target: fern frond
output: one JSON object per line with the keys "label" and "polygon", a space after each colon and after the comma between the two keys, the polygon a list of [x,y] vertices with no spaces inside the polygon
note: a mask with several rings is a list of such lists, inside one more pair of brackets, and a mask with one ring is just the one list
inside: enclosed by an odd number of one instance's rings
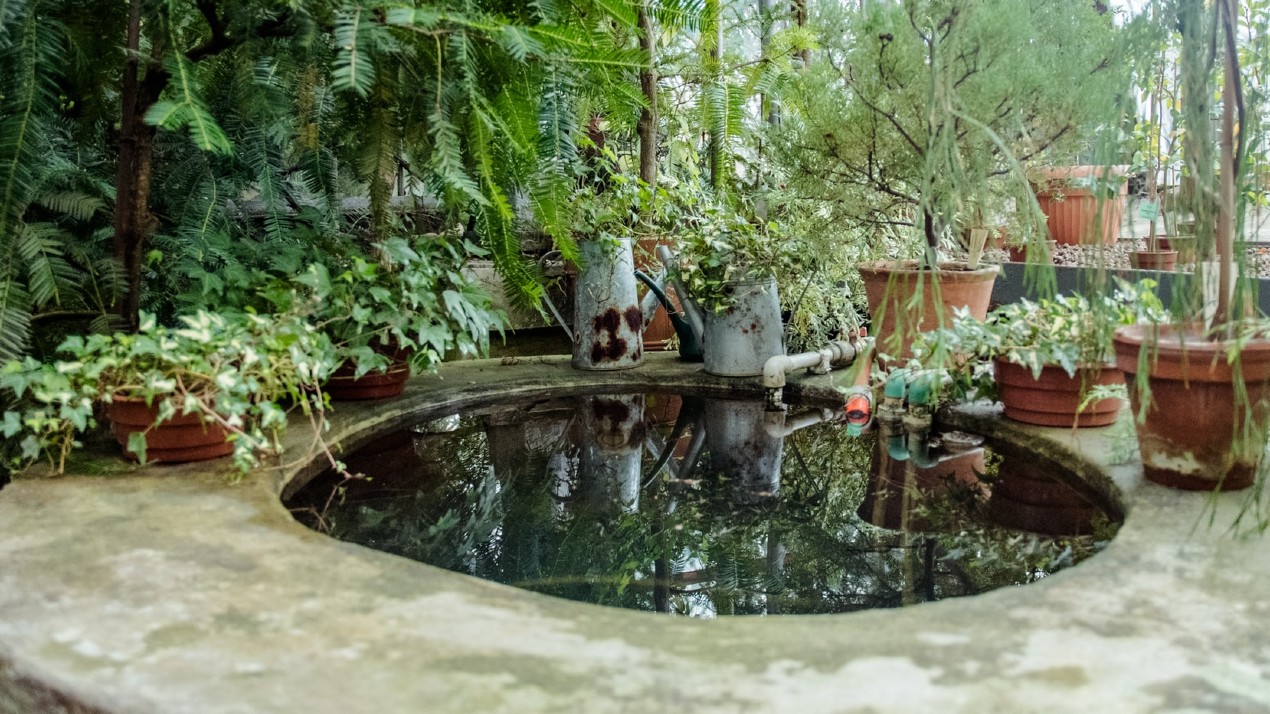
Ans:
{"label": "fern frond", "polygon": [[446,190],[465,197],[479,205],[486,205],[487,197],[476,183],[467,173],[464,166],[461,143],[458,130],[443,113],[435,113],[431,115],[432,124],[433,152],[430,167],[435,177]]}
{"label": "fern frond", "polygon": [[55,225],[44,223],[25,224],[17,236],[15,245],[18,256],[22,259],[27,275],[27,287],[32,307],[38,309],[51,304],[62,305],[67,288],[75,283],[78,273],[64,260],[63,243],[66,237]]}
{"label": "fern frond", "polygon": [[0,50],[6,50],[11,47],[13,40],[12,29],[18,27],[20,18],[27,12],[27,2],[23,0],[0,0]]}
{"label": "fern frond", "polygon": [[[161,100],[155,103],[146,114],[145,121],[150,124],[171,131],[187,130],[191,139],[201,150],[216,154],[232,155],[232,146],[220,125],[208,110],[201,97],[194,64],[180,52],[174,52],[167,57],[164,63],[172,79],[168,84],[167,93],[175,98]],[[176,37],[171,37],[172,46],[180,47]]]}
{"label": "fern frond", "polygon": [[629,0],[593,0],[608,16],[622,27],[628,29],[636,27],[637,23],[637,6]]}
{"label": "fern frond", "polygon": [[62,192],[37,195],[34,202],[56,213],[60,213],[74,220],[85,221],[107,208],[107,204],[102,198],[77,192]]}
{"label": "fern frond", "polygon": [[43,120],[55,107],[56,78],[52,73],[58,48],[61,44],[55,23],[42,23],[31,6],[24,19],[17,45],[9,48],[0,59],[0,70],[6,70],[0,84],[0,241],[6,236],[21,219],[32,194],[36,168],[42,165],[38,147],[46,132]]}
{"label": "fern frond", "polygon": [[375,78],[375,73],[372,57],[370,35],[374,28],[366,9],[357,4],[352,10],[339,13],[336,18],[334,32],[337,54],[333,63],[332,85],[336,90],[351,91],[362,97],[367,97]]}
{"label": "fern frond", "polygon": [[[261,128],[249,131],[243,150],[243,157],[255,178],[255,183],[263,211],[263,222],[268,240],[281,242],[287,240],[291,224],[286,198],[286,191],[281,179],[281,164],[280,151]],[[214,203],[208,209],[214,209]]]}
{"label": "fern frond", "polygon": [[555,173],[541,173],[531,185],[529,196],[533,212],[544,232],[552,238],[555,246],[566,260],[577,262],[581,258],[577,244],[573,237],[572,227],[570,222],[572,217],[568,202],[571,198],[573,181],[571,177]]}
{"label": "fern frond", "polygon": [[578,128],[576,111],[572,103],[573,97],[568,77],[562,72],[553,72],[548,81],[544,83],[543,93],[539,103],[539,159],[546,171],[564,175],[573,173],[572,169],[577,160],[577,149],[575,138]]}
{"label": "fern frond", "polygon": [[705,3],[701,0],[658,0],[650,4],[650,14],[663,29],[670,30],[684,29],[690,32],[699,32],[705,10]]}
{"label": "fern frond", "polygon": [[25,353],[30,339],[30,327],[31,307],[30,300],[23,286],[14,274],[0,276],[0,362],[19,358]]}
{"label": "fern frond", "polygon": [[516,233],[515,213],[504,193],[495,185],[487,184],[482,187],[486,192],[483,206],[477,213],[478,228],[484,244],[489,251],[499,273],[506,280],[508,297],[535,306],[539,305],[543,292],[542,285],[531,265],[520,252],[520,240]]}
{"label": "fern frond", "polygon": [[545,49],[541,42],[525,28],[512,25],[508,25],[503,27],[497,38],[500,47],[518,62],[525,62],[532,57],[545,55]]}

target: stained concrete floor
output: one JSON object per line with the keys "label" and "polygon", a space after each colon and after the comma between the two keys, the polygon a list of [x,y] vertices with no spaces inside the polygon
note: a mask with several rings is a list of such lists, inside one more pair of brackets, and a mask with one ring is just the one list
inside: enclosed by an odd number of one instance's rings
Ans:
{"label": "stained concrete floor", "polygon": [[[1223,533],[1245,496],[1182,493],[1143,483],[1136,464],[1107,465],[1117,446],[1108,429],[1079,431],[1010,427],[989,407],[953,413],[950,422],[1062,456],[1077,476],[1127,507],[1128,519],[1106,552],[1033,585],[896,610],[837,615],[695,621],[563,601],[475,579],[326,538],[295,523],[278,499],[287,481],[319,470],[312,464],[261,471],[230,487],[217,466],[97,468],[92,475],[19,479],[0,491],[0,711],[5,712],[634,712],[1173,712],[1270,710],[1270,558],[1263,539]],[[636,370],[606,375],[574,372],[561,358],[447,364],[438,376],[414,379],[404,397],[390,403],[340,406],[332,436],[352,447],[380,428],[505,398],[618,383],[637,388],[720,383],[658,355]],[[294,428],[288,438],[293,459],[305,452],[306,434]],[[832,376],[798,384],[808,394],[832,388]],[[1199,525],[1207,512],[1215,515],[1217,527]]]}

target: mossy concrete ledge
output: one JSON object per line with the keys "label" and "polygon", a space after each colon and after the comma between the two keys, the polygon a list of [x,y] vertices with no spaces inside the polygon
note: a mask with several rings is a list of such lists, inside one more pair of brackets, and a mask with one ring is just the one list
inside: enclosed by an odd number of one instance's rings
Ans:
{"label": "mossy concrete ledge", "polygon": [[[20,478],[0,492],[0,711],[5,712],[553,712],[919,712],[1270,711],[1270,553],[1260,537],[1236,538],[1224,532],[1245,497],[1180,493],[1142,483],[1137,464],[1108,465],[1117,445],[1113,428],[1079,432],[1009,427],[992,408],[973,407],[945,417],[1069,462],[1075,474],[1128,511],[1127,523],[1104,553],[1033,585],[903,609],[851,614],[695,621],[562,601],[470,578],[327,538],[296,524],[279,502],[285,486],[322,468],[301,458],[312,435],[294,427],[288,437],[290,465],[254,473],[233,487],[225,483],[226,466],[120,467],[107,474]],[[390,402],[339,406],[330,436],[350,447],[382,428],[474,404],[616,384],[634,388],[684,385],[723,391],[736,383],[702,376],[698,368],[655,357],[638,369],[612,374],[575,373],[563,357],[447,364],[437,376],[414,379],[404,397]],[[834,376],[802,380],[796,387],[813,396],[832,390]]]}

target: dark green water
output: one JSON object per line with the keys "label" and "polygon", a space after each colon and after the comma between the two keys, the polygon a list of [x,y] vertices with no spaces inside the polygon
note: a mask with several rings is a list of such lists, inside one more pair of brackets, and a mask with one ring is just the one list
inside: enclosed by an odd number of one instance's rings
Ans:
{"label": "dark green water", "polygon": [[334,537],[467,574],[573,600],[700,617],[838,612],[901,606],[1034,582],[1095,553],[1113,536],[1120,520],[1091,495],[1055,477],[1059,468],[1025,455],[1006,455],[974,443],[885,429],[853,438],[840,423],[817,421],[834,413],[793,405],[787,415],[765,415],[760,402],[643,394],[581,397],[499,406],[387,435],[347,459],[350,468],[370,478],[344,482],[330,473],[309,484],[287,503],[301,521]]}

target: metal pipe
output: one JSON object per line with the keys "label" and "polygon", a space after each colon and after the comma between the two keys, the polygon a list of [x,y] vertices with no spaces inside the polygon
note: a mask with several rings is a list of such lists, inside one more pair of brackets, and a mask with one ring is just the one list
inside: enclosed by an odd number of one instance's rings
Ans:
{"label": "metal pipe", "polygon": [[843,367],[852,364],[858,355],[866,354],[871,346],[871,338],[866,338],[858,344],[844,341],[832,342],[819,350],[791,355],[776,355],[767,360],[763,368],[762,383],[767,390],[767,408],[771,411],[783,411],[782,391],[786,383],[786,374],[805,367],[818,374],[828,373],[833,367]]}
{"label": "metal pipe", "polygon": [[[573,341],[573,333],[569,323],[563,316],[548,294],[544,292],[543,299],[548,308],[570,340]],[[538,259],[538,266],[540,270],[547,260],[562,256],[561,251],[557,250],[553,250],[545,253]]]}
{"label": "metal pipe", "polygon": [[[666,277],[665,267],[650,275],[637,270],[636,277],[650,288],[640,303],[640,307],[645,327],[652,321],[661,302],[660,297],[653,289],[655,287],[659,289],[664,282]],[[672,311],[668,307],[668,312]]]}

